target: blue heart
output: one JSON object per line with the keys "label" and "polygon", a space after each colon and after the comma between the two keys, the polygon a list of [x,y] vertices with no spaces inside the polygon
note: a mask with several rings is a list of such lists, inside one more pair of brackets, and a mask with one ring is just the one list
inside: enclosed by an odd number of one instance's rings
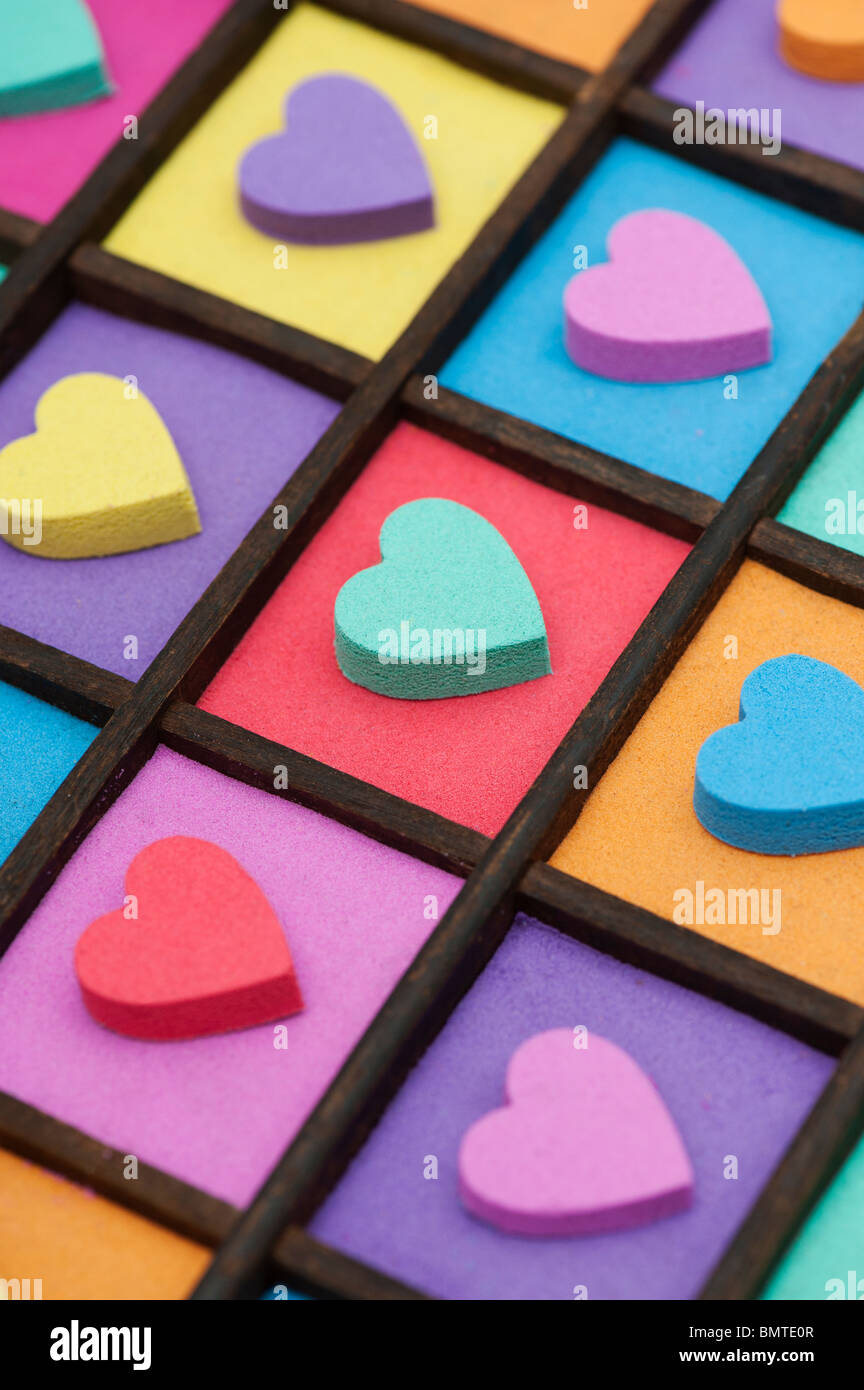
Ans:
{"label": "blue heart", "polygon": [[793,855],[864,846],[864,690],[848,676],[829,664],[794,653],[763,663],[748,676],[741,689],[739,723],[718,730],[703,743],[696,761],[694,808],[700,823],[712,834],[729,844],[759,853]]}

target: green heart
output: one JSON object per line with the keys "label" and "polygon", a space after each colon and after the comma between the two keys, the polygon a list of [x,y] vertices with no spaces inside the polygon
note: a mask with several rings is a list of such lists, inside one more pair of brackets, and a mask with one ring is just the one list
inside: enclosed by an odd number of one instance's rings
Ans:
{"label": "green heart", "polygon": [[17,116],[79,104],[110,93],[100,36],[87,7],[79,0],[0,0],[0,117]]}
{"label": "green heart", "polygon": [[400,699],[430,699],[480,693],[528,681],[551,673],[547,636],[539,603],[524,569],[501,534],[479,514],[453,501],[427,498],[404,504],[388,516],[380,531],[381,563],[354,575],[342,586],[335,603],[335,650],[340,669],[348,679],[376,693]]}

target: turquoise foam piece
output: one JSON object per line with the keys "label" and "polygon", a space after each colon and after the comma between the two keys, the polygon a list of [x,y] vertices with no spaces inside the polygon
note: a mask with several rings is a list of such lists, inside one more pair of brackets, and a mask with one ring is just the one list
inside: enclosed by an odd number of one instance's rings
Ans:
{"label": "turquoise foam piece", "polygon": [[864,392],[857,399],[817,454],[777,517],[781,522],[858,554],[864,555],[864,423]]}
{"label": "turquoise foam piece", "polygon": [[739,723],[717,730],[703,743],[696,760],[694,810],[702,825],[717,838],[740,848],[767,854],[794,855],[850,848],[864,844],[864,691],[854,680],[833,666],[806,656],[792,654],[764,662],[747,677],[741,689]]}
{"label": "turquoise foam piece", "polygon": [[0,861],[5,859],[99,732],[96,728],[14,687],[0,682]]}
{"label": "turquoise foam piece", "polygon": [[862,1139],[814,1208],[760,1296],[765,1300],[835,1300],[852,1297],[857,1301],[864,1301],[864,1236],[861,1231],[864,1214],[864,1139]]}
{"label": "turquoise foam piece", "polygon": [[5,279],[7,272],[7,268],[0,264],[0,284]]}
{"label": "turquoise foam piece", "polygon": [[335,646],[338,665],[349,680],[374,692],[400,699],[429,699],[475,694],[535,679],[551,672],[544,620],[530,580],[505,539],[483,516],[454,501],[429,498],[406,503],[387,516],[380,533],[382,562],[351,577],[341,588],[335,603]]}
{"label": "turquoise foam piece", "polygon": [[87,6],[80,0],[0,0],[0,117],[19,116],[81,104],[109,94],[112,89],[107,73],[100,35]]}

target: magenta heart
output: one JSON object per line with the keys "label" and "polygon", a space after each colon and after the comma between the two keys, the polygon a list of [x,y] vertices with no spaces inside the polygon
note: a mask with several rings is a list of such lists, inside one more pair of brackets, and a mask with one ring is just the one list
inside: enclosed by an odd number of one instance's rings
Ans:
{"label": "magenta heart", "polygon": [[380,239],[427,230],[434,225],[434,198],[423,158],[396,108],[375,88],[347,74],[326,74],[303,81],[289,93],[286,104],[286,130],[256,143],[247,150],[239,166],[240,201],[245,217],[259,230],[288,241],[324,245]]}
{"label": "magenta heart", "polygon": [[506,1107],[487,1114],[466,1131],[459,1153],[460,1193],[469,1211],[505,1231],[521,1234],[557,1236],[595,1233],[643,1224],[678,1212],[691,1205],[693,1170],[679,1133],[655,1086],[631,1057],[614,1043],[590,1033],[583,1047],[574,1046],[574,1034],[566,1028],[541,1033],[522,1044],[512,1056],[506,1075]]}
{"label": "magenta heart", "polygon": [[609,261],[581,271],[567,285],[564,298],[566,348],[574,363],[597,375],[622,381],[652,383],[699,380],[761,365],[771,360],[772,322],[760,290],[733,248],[711,227],[694,218],[664,209],[631,213],[614,224],[607,241]]}

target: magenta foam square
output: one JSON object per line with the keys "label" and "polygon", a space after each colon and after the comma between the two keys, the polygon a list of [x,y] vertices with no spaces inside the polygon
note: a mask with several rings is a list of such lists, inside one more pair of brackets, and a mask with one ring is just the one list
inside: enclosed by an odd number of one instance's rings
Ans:
{"label": "magenta foam square", "polygon": [[[223,776],[160,748],[73,856],[0,963],[0,1089],[114,1147],[238,1206],[248,1203],[419,950],[462,882],[305,808]],[[73,964],[75,944],[92,919],[123,905],[125,870],[137,852],[149,843],[172,834],[206,838],[228,850],[259,883],[284,927],[305,1002],[304,1011],[285,1020],[288,1047],[277,1050],[273,1025],[183,1042],[141,1042],[110,1032],[92,1020],[83,1003]]]}

